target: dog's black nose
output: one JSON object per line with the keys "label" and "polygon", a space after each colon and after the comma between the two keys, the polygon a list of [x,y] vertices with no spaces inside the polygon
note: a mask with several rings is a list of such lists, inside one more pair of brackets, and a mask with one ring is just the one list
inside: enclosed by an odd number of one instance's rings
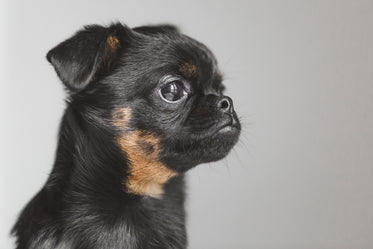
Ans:
{"label": "dog's black nose", "polygon": [[222,112],[227,113],[232,113],[233,111],[233,103],[231,98],[227,96],[223,96],[217,103],[217,106]]}

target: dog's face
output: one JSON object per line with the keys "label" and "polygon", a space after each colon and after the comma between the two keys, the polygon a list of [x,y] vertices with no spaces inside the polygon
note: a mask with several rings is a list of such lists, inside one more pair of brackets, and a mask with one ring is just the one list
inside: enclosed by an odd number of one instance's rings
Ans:
{"label": "dog's face", "polygon": [[202,44],[178,32],[173,26],[150,26],[131,29],[117,24],[107,28],[96,26],[88,27],[49,52],[48,59],[54,66],[59,76],[71,93],[71,103],[84,112],[88,120],[104,126],[114,128],[118,144],[122,146],[132,161],[141,160],[155,160],[175,172],[182,172],[198,164],[218,160],[226,156],[238,140],[240,125],[230,98],[224,95],[224,87],[217,62],[211,51]]}

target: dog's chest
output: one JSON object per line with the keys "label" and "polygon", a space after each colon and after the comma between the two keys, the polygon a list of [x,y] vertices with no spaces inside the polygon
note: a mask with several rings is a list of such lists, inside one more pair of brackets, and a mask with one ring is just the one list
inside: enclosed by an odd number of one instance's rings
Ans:
{"label": "dog's chest", "polygon": [[[111,249],[115,248],[136,249],[151,249],[186,248],[186,235],[184,217],[184,208],[177,203],[144,198],[140,203],[126,208],[116,219],[102,219],[98,217],[91,217],[82,218],[80,222],[81,226],[78,228],[79,232],[72,230],[64,235],[59,245],[63,248]],[[71,239],[73,235],[75,239]]]}

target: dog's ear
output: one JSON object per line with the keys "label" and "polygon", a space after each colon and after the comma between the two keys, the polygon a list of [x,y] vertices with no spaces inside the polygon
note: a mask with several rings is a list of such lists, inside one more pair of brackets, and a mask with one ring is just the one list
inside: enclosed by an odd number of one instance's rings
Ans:
{"label": "dog's ear", "polygon": [[122,48],[128,45],[128,40],[132,30],[121,24],[114,24],[109,27],[105,27],[97,25],[87,26],[68,39],[49,51],[47,55],[47,59],[54,67],[60,79],[69,90],[73,92],[77,92],[85,88],[93,80],[110,72],[114,63],[118,58]]}

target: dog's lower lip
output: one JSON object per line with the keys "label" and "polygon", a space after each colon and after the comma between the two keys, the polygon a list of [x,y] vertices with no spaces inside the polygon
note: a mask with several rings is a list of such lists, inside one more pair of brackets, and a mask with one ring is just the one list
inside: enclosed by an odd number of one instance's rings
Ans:
{"label": "dog's lower lip", "polygon": [[218,133],[223,133],[230,132],[234,131],[238,129],[236,126],[232,125],[229,125],[225,126],[218,130]]}

